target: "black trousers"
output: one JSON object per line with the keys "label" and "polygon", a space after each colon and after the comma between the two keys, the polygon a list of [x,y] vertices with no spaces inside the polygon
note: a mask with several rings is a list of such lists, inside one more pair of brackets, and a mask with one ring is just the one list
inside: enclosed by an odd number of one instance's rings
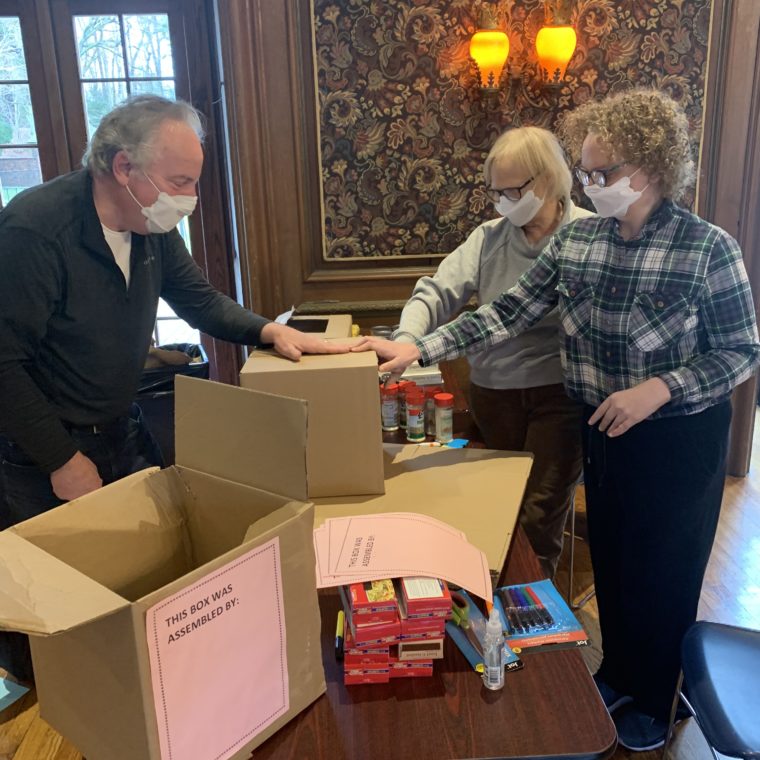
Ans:
{"label": "black trousers", "polygon": [[[602,637],[603,661],[598,675],[617,691],[631,695],[638,710],[666,721],[680,670],[680,643],[686,630],[696,617],[702,582],[716,532],[724,486],[731,407],[727,401],[694,415],[641,422],[618,438],[610,438],[586,424],[584,438],[584,472],[590,545]],[[584,408],[585,423],[593,412],[593,407]]]}
{"label": "black trousers", "polygon": [[[139,407],[134,403],[128,415],[94,429],[72,427],[69,431],[80,451],[89,457],[96,465],[104,485],[151,466],[163,466],[161,453],[153,437],[145,425]],[[49,474],[39,470],[24,452],[10,440],[0,436],[0,528],[4,529],[21,521],[29,519],[64,503],[53,492]],[[17,678],[26,681],[33,680],[33,674],[28,639],[25,634],[0,632],[0,666]]]}
{"label": "black trousers", "polygon": [[470,396],[472,412],[487,448],[532,452],[534,458],[518,518],[547,576],[553,579],[562,549],[564,528],[582,466],[581,438],[578,432],[582,409],[581,405],[567,396],[561,383],[522,389],[489,389],[470,383]]}

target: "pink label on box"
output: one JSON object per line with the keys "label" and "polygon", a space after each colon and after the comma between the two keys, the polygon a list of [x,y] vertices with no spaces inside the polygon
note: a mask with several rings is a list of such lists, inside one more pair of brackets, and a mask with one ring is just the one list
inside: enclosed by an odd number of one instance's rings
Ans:
{"label": "pink label on box", "polygon": [[279,542],[275,537],[149,609],[145,618],[154,699],[162,760],[226,760],[289,709],[289,688]]}

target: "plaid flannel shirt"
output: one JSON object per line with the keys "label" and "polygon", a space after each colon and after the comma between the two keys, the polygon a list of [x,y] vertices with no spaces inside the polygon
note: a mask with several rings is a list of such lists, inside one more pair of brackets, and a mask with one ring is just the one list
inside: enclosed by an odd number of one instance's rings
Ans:
{"label": "plaid flannel shirt", "polygon": [[738,244],[728,233],[665,200],[650,216],[637,239],[625,240],[619,236],[617,220],[591,217],[575,221],[560,230],[515,286],[491,303],[464,315],[417,341],[423,366],[479,350],[510,338],[540,319],[551,308],[558,305],[561,323],[559,341],[567,392],[571,397],[596,407],[613,392],[631,388],[655,376],[665,381],[672,398],[652,418],[696,413],[727,398],[733,388],[751,375],[760,360],[760,348],[751,293]]}

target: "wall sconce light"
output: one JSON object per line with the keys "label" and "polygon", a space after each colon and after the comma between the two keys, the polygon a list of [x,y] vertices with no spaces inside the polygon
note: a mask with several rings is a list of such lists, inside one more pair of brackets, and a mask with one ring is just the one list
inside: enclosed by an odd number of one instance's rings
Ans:
{"label": "wall sconce light", "polygon": [[505,32],[499,30],[493,14],[487,7],[481,11],[480,27],[473,36],[470,42],[469,53],[471,57],[477,64],[481,88],[487,92],[494,92],[498,90],[503,68],[509,54],[509,40]]}
{"label": "wall sconce light", "polygon": [[575,30],[569,25],[570,5],[570,0],[552,0],[553,12],[549,9],[549,2],[545,2],[545,24],[538,33],[536,40],[536,48],[540,71],[545,85],[552,87],[558,87],[562,85],[568,64],[575,51],[577,39]]}

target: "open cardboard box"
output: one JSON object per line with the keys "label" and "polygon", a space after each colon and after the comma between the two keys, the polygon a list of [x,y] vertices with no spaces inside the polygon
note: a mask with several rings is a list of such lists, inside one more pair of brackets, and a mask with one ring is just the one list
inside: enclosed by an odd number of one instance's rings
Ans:
{"label": "open cardboard box", "polygon": [[304,402],[180,376],[176,380],[177,467],[143,471],[0,533],[0,628],[30,633],[41,716],[76,745],[89,760],[240,760],[325,691],[313,550],[313,505],[306,502],[306,460],[307,410]]}
{"label": "open cardboard box", "polygon": [[254,350],[240,372],[240,383],[243,387],[293,398],[305,399],[309,405],[309,437],[307,446],[308,494],[310,498],[362,494],[380,494],[384,492],[384,480],[377,355],[373,352],[315,355],[304,355],[297,363],[284,358],[273,351]]}

